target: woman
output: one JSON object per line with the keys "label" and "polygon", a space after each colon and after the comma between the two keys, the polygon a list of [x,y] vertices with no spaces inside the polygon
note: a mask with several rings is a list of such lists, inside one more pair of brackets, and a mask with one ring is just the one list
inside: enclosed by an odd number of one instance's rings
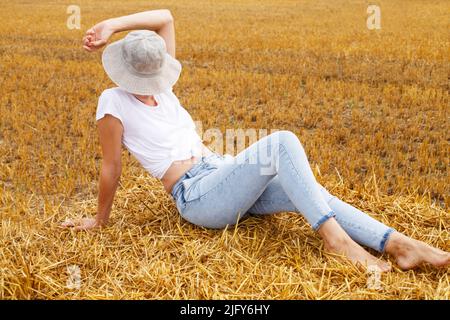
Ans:
{"label": "woman", "polygon": [[210,228],[222,228],[234,224],[241,218],[249,214],[263,215],[286,211],[300,212],[323,239],[326,250],[346,257],[356,264],[378,268],[382,271],[390,271],[390,264],[379,260],[362,248],[360,244],[393,256],[401,269],[410,269],[425,263],[440,267],[450,265],[450,254],[408,237],[381,223],[331,195],[315,180],[302,146],[296,135],[288,131],[278,131],[263,138],[234,157],[229,155],[223,156],[206,148],[197,134],[192,119],[172,91],[181,71],[181,65],[175,58],[175,35],[173,18],[169,10],[154,10],[102,21],[88,30],[83,40],[83,48],[90,52],[100,49],[114,33],[129,30],[139,30],[131,32],[124,38],[107,46],[103,53],[102,60],[105,71],[118,87],[105,90],[100,97],[96,115],[103,159],[99,184],[98,211],[96,217],[64,222],[63,227],[73,227],[77,230],[87,230],[103,226],[107,223],[121,171],[121,148],[122,142],[149,173],[160,179],[165,189],[173,198],[182,217],[194,224]]}

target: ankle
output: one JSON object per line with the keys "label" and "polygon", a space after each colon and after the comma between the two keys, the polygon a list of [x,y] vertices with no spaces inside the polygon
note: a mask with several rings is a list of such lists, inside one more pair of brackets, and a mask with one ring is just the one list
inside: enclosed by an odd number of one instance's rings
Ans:
{"label": "ankle", "polygon": [[349,237],[345,235],[330,235],[332,236],[323,237],[324,246],[327,250],[335,252],[340,251],[350,246],[353,242],[353,240]]}
{"label": "ankle", "polygon": [[326,249],[334,251],[343,247],[350,245],[353,241],[349,236],[342,228],[334,218],[330,218],[319,228],[318,232],[322,238]]}
{"label": "ankle", "polygon": [[385,250],[388,254],[392,255],[395,257],[405,254],[408,250],[414,249],[415,245],[415,241],[412,239],[398,232],[393,232],[390,236],[387,242]]}

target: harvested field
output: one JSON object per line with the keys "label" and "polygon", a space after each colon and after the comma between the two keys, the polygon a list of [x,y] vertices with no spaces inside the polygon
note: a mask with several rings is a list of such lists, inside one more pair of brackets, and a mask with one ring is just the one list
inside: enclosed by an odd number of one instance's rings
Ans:
{"label": "harvested field", "polygon": [[[95,215],[101,154],[95,121],[97,98],[104,89],[113,86],[101,67],[101,53],[89,54],[81,49],[81,39],[86,29],[102,19],[151,9],[169,8],[175,18],[177,34],[177,57],[183,65],[183,73],[174,91],[195,120],[201,121],[203,129],[271,128],[295,131],[303,144],[319,181],[337,196],[408,235],[450,252],[449,172],[450,138],[449,76],[450,72],[449,1],[376,1],[381,9],[381,30],[367,30],[366,23],[368,1],[287,1],[283,0],[213,1],[76,1],[81,8],[82,30],[69,30],[66,26],[67,1],[1,1],[0,11],[0,299],[415,299],[450,299],[450,279],[448,270],[436,270],[428,267],[406,272],[396,269],[382,277],[380,289],[367,287],[367,273],[324,255],[319,238],[298,214],[284,213],[262,218],[252,217],[227,230],[217,231],[198,228],[181,219],[173,202],[156,179],[151,178],[124,149],[122,178],[113,207],[110,226],[100,231],[77,233],[59,228],[59,223],[68,217]],[[69,272],[74,268],[80,271],[80,288],[68,286]]]}

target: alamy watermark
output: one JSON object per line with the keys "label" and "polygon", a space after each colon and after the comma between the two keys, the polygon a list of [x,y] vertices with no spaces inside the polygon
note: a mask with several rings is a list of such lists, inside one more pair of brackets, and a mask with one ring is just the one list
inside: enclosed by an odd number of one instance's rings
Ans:
{"label": "alamy watermark", "polygon": [[204,156],[203,151],[203,143],[207,144],[208,149],[214,153],[224,156],[224,164],[255,164],[259,165],[261,175],[271,175],[277,172],[279,164],[279,142],[280,136],[277,129],[249,128],[226,129],[225,133],[218,128],[209,128],[203,132],[203,127],[201,121],[195,121],[198,137],[190,134],[185,127],[175,129],[169,139],[177,139],[177,147],[173,148],[170,153],[171,161],[181,163],[187,160],[178,160],[180,159],[186,159],[186,150],[190,149],[193,156],[197,158]]}
{"label": "alamy watermark", "polygon": [[376,290],[380,290],[382,289],[381,280],[381,270],[376,266],[368,266],[367,273],[368,273],[367,284],[367,288],[370,289]]}
{"label": "alamy watermark", "polygon": [[69,16],[66,21],[66,25],[69,30],[77,29],[81,29],[81,10],[79,6],[77,5],[69,5],[66,10],[66,12]]}
{"label": "alamy watermark", "polygon": [[367,8],[367,12],[368,16],[366,21],[366,25],[369,30],[377,30],[381,29],[381,10],[379,6],[377,5],[369,5]]}
{"label": "alamy watermark", "polygon": [[67,278],[66,287],[69,289],[74,289],[79,290],[81,286],[81,271],[78,265],[69,265],[67,268],[68,280]]}

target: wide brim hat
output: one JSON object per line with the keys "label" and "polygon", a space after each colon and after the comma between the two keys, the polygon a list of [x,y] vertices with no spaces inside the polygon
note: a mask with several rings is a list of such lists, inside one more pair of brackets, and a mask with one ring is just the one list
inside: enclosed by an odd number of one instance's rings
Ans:
{"label": "wide brim hat", "polygon": [[133,94],[146,95],[153,95],[161,93],[171,88],[178,81],[182,68],[180,62],[164,51],[164,57],[162,65],[155,73],[147,74],[138,72],[129,65],[125,60],[123,54],[123,47],[126,37],[108,45],[103,52],[102,57],[102,64],[107,74],[114,83],[121,88]]}

